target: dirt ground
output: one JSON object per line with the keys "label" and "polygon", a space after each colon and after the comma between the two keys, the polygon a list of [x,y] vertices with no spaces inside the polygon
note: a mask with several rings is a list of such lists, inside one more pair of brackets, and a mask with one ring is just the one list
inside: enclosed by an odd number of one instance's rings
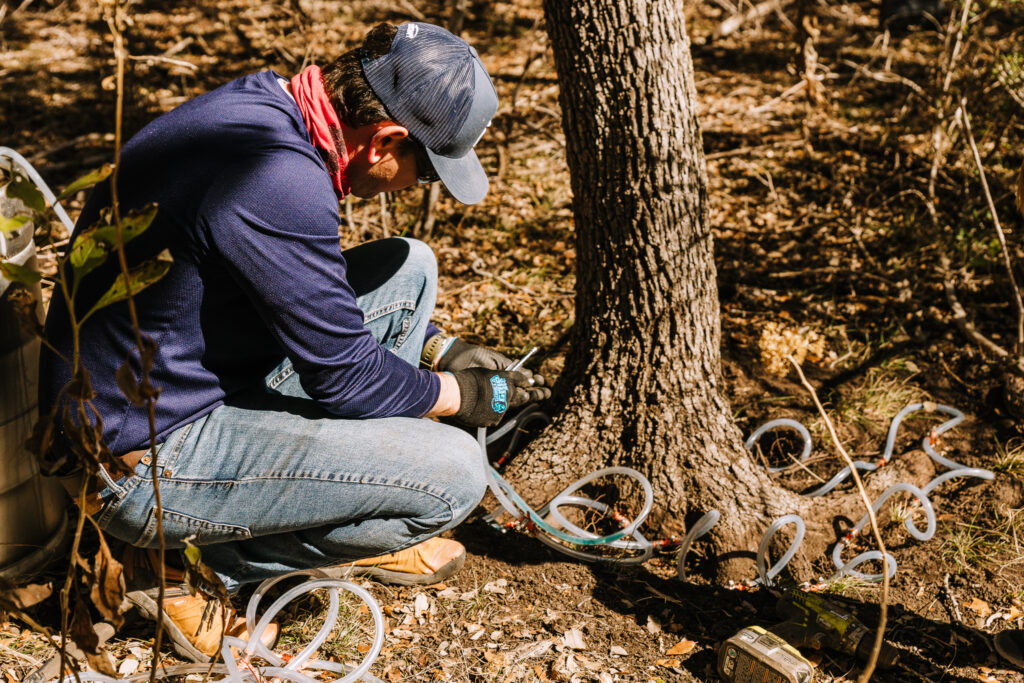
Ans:
{"label": "dirt ground", "polygon": [[[899,565],[890,596],[888,639],[902,652],[898,668],[874,676],[879,681],[1024,681],[1024,676],[993,653],[992,634],[1024,624],[1024,447],[1017,394],[1005,392],[1005,373],[957,328],[947,293],[950,285],[980,332],[1007,349],[1013,344],[1015,309],[980,181],[962,132],[937,154],[932,130],[951,121],[962,93],[1014,260],[1024,257],[1011,187],[1022,160],[1024,77],[998,79],[1002,59],[1024,52],[1024,11],[1019,2],[975,4],[969,33],[952,68],[948,99],[943,88],[952,41],[942,30],[883,35],[875,3],[815,5],[820,102],[810,105],[801,81],[793,7],[750,20],[728,36],[715,35],[722,21],[740,12],[727,0],[704,0],[688,5],[711,200],[722,311],[724,377],[736,420],[746,435],[767,419],[790,416],[808,424],[816,446],[806,469],[792,466],[778,476],[795,490],[806,491],[838,469],[824,424],[795,378],[773,376],[765,366],[772,331],[784,330],[796,348],[814,347],[804,365],[854,458],[878,459],[892,418],[906,404],[930,400],[960,408],[968,418],[936,444],[947,458],[996,471],[995,480],[960,479],[944,484],[930,497],[939,518],[933,539],[911,539],[901,521],[924,517],[906,498],[879,515],[885,538]],[[699,543],[689,582],[678,581],[670,552],[630,571],[587,565],[562,557],[528,536],[492,530],[478,516],[453,533],[470,550],[466,567],[444,585],[412,590],[365,583],[385,609],[389,634],[372,674],[389,681],[715,681],[715,646],[744,626],[773,624],[773,597],[766,592],[710,585],[700,577]],[[456,334],[517,354],[536,344],[544,374],[558,376],[574,311],[575,248],[556,79],[539,1],[469,2],[462,34],[478,48],[498,88],[502,104],[479,154],[494,179],[488,200],[468,209],[442,194],[427,222],[421,190],[346,205],[343,245],[400,233],[425,239],[439,256],[442,292],[436,322]],[[453,21],[452,5],[425,1],[245,0],[169,3],[147,0],[131,4],[126,124],[129,134],[160,113],[242,74],[271,67],[285,76],[347,48],[377,21]],[[111,42],[99,5],[41,1],[8,8],[0,28],[0,142],[25,154],[54,186],[62,186],[111,157],[114,101]],[[50,642],[12,619],[0,627],[0,667],[9,682],[20,681],[54,652]],[[829,580],[831,561],[822,557],[817,576],[790,577],[820,587],[873,627],[878,617],[879,586],[847,579]],[[112,655],[123,674],[148,669],[151,625],[133,620],[115,636]],[[297,651],[316,629],[325,604],[321,595],[290,606],[279,650]],[[353,603],[342,614],[358,625],[335,632],[324,653],[338,660],[355,660],[368,644],[366,616]],[[855,679],[859,664],[842,653],[808,651],[821,681]],[[898,434],[893,457],[920,457],[921,440],[940,420],[917,416]],[[788,464],[801,444],[783,436],[762,445],[771,464]],[[52,271],[56,244],[41,243],[41,262]],[[44,625],[57,625],[53,605],[42,605],[37,614]],[[847,529],[863,512],[853,508],[837,528]],[[74,216],[85,197],[80,193],[67,206]]]}

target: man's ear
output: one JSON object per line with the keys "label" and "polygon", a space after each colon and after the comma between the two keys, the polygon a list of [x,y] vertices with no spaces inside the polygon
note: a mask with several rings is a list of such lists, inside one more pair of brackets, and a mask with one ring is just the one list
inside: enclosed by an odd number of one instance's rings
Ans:
{"label": "man's ear", "polygon": [[386,121],[379,124],[369,143],[367,154],[367,159],[370,164],[375,164],[390,153],[394,153],[400,141],[409,135],[408,130],[404,127],[390,121]]}

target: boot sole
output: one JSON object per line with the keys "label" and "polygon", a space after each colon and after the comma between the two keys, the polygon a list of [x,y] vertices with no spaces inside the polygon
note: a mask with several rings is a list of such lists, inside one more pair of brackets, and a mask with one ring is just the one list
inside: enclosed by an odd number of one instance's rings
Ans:
{"label": "boot sole", "polygon": [[415,574],[394,571],[372,566],[358,566],[348,565],[327,567],[320,569],[330,578],[344,579],[365,576],[384,584],[408,586],[425,585],[430,585],[442,582],[459,570],[464,565],[466,558],[466,553],[465,552],[451,560],[436,571],[430,574]]}
{"label": "boot sole", "polygon": [[994,639],[995,650],[1008,661],[1012,663],[1020,669],[1024,670],[1024,650],[1022,650],[1022,643],[1024,643],[1024,636],[1018,631],[1010,631],[999,632]]}

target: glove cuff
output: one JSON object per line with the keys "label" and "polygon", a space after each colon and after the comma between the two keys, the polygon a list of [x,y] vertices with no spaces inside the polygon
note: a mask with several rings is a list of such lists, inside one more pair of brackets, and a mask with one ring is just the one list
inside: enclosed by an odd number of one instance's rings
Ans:
{"label": "glove cuff", "polygon": [[460,395],[460,407],[454,417],[464,421],[473,413],[479,398],[478,386],[473,377],[465,373],[457,373],[447,372],[456,380]]}
{"label": "glove cuff", "polygon": [[440,359],[451,347],[453,343],[457,341],[458,337],[446,335],[442,333],[438,333],[428,339],[423,348],[420,360],[420,365],[426,369],[431,370],[437,370]]}

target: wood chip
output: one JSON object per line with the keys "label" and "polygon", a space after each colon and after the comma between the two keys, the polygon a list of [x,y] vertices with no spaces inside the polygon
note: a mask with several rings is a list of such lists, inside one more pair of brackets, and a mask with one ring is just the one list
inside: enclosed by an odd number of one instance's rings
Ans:
{"label": "wood chip", "polygon": [[666,655],[682,655],[687,654],[693,650],[696,645],[695,642],[685,638],[673,646],[666,651]]}
{"label": "wood chip", "polygon": [[616,646],[611,646],[610,651],[610,656],[628,656],[628,652],[620,646],[614,645]]}
{"label": "wood chip", "polygon": [[417,619],[421,617],[429,608],[429,600],[425,594],[420,593],[415,596],[414,601],[414,614]]}
{"label": "wood chip", "polygon": [[563,644],[568,648],[575,650],[585,650],[586,646],[584,641],[582,632],[578,629],[573,628],[565,632],[562,637]]}

